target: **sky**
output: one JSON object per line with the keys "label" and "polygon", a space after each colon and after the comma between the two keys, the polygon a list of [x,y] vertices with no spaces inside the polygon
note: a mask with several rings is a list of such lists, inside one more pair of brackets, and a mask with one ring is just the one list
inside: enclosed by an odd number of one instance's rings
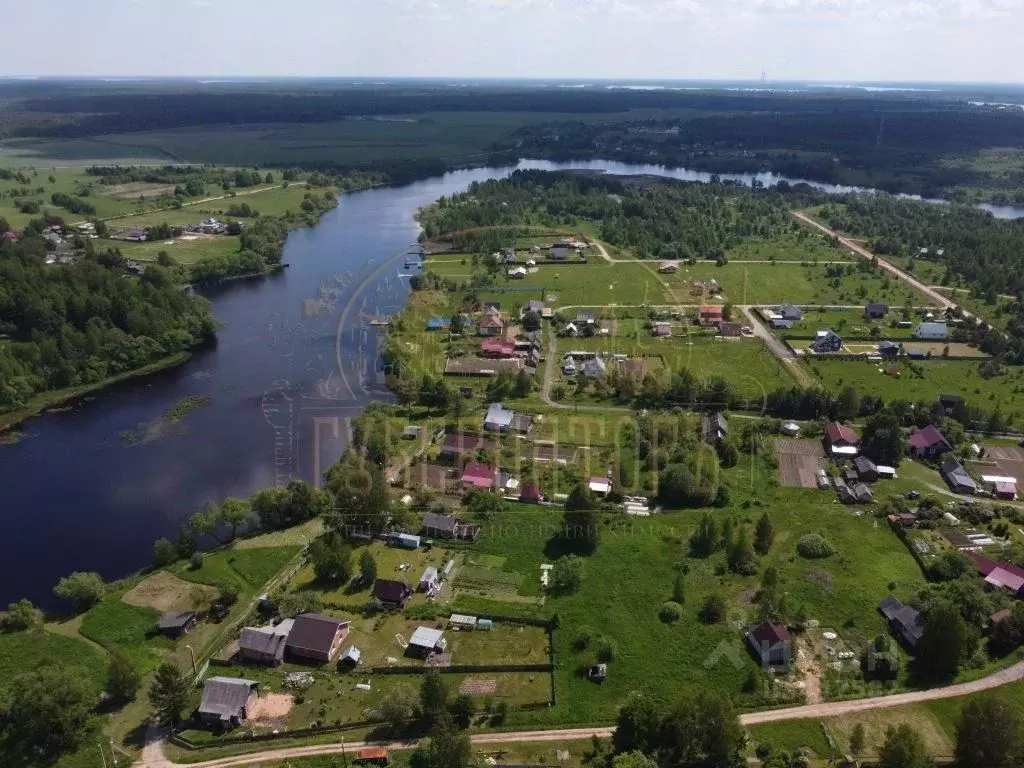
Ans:
{"label": "sky", "polygon": [[91,0],[84,16],[81,0],[36,0],[8,3],[4,13],[5,41],[0,51],[0,75],[181,76],[499,77],[569,79],[759,79],[763,68],[769,80],[856,81],[1024,82],[1024,0],[286,0]]}

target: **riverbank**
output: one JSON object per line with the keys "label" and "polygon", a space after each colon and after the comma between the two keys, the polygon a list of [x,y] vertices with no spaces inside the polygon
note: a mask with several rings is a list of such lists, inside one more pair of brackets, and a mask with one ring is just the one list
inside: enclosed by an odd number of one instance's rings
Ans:
{"label": "riverbank", "polygon": [[94,393],[121,382],[155,373],[182,365],[191,358],[192,353],[185,351],[156,361],[140,368],[87,384],[40,394],[31,399],[25,406],[0,415],[0,435],[9,433],[29,419],[53,409],[67,404],[86,395]]}

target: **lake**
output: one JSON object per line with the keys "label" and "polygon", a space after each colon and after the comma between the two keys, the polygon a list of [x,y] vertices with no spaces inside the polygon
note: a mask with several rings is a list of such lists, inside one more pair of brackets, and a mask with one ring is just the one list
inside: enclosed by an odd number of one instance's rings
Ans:
{"label": "lake", "polygon": [[[348,194],[314,227],[292,232],[283,255],[290,268],[273,277],[231,282],[207,293],[220,327],[217,344],[177,368],[113,387],[68,410],[47,414],[25,423],[21,442],[0,448],[0,486],[5,489],[0,519],[7,533],[0,542],[0,605],[25,596],[42,605],[53,605],[51,590],[58,578],[74,570],[95,570],[111,580],[149,564],[152,543],[159,535],[174,538],[180,525],[206,502],[245,496],[260,488],[285,483],[294,475],[313,481],[345,449],[346,423],[370,401],[389,397],[379,376],[378,333],[366,327],[364,316],[395,313],[404,303],[409,289],[402,258],[418,237],[415,210],[439,197],[465,189],[471,182],[506,176],[512,168],[489,168],[455,172],[402,187],[376,189]],[[524,161],[519,168],[588,168],[623,174],[649,173],[707,182],[709,175],[684,170],[610,162],[562,163]],[[160,417],[185,397],[208,396],[211,402],[190,414],[181,425],[162,425]],[[123,438],[127,432],[145,437],[134,445]],[[758,174],[758,181],[777,184],[779,177]],[[751,177],[724,176],[749,183]]]}

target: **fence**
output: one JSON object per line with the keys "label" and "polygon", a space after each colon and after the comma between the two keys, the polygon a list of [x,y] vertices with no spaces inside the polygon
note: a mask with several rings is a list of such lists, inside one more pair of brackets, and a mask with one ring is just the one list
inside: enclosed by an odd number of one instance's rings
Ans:
{"label": "fence", "polygon": [[553,672],[553,664],[481,664],[479,665],[453,665],[445,667],[430,667],[422,665],[414,666],[385,666],[373,667],[369,670],[374,674],[389,675],[422,675],[436,669],[440,674],[468,674],[488,672],[531,672],[548,673]]}
{"label": "fence", "polygon": [[169,739],[170,743],[191,751],[198,751],[248,743],[254,743],[337,733],[366,728],[381,724],[373,721],[361,721],[340,725],[298,729],[274,733],[257,733],[245,732],[238,735],[221,738],[207,743],[197,743],[182,734],[172,734]]}

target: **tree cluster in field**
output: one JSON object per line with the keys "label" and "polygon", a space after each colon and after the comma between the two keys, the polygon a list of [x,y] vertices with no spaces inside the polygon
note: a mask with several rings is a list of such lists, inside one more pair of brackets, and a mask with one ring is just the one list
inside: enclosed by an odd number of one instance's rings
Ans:
{"label": "tree cluster in field", "polygon": [[88,384],[136,369],[185,350],[212,336],[215,327],[206,300],[185,294],[164,269],[153,266],[137,279],[125,279],[122,260],[111,254],[87,254],[71,265],[49,265],[45,263],[45,242],[38,234],[40,227],[27,228],[18,242],[0,244],[0,340],[0,404],[0,412],[24,406],[34,395],[51,390]]}
{"label": "tree cluster in field", "polygon": [[785,197],[771,192],[757,192],[735,185],[666,183],[639,187],[608,177],[518,170],[509,179],[474,183],[466,192],[442,198],[419,213],[426,238],[451,236],[458,246],[478,250],[481,246],[496,247],[507,244],[520,228],[531,226],[549,228],[573,226],[581,219],[598,222],[601,238],[615,246],[629,248],[641,258],[690,259],[724,259],[725,252],[747,238],[771,239],[798,229],[788,211]]}

